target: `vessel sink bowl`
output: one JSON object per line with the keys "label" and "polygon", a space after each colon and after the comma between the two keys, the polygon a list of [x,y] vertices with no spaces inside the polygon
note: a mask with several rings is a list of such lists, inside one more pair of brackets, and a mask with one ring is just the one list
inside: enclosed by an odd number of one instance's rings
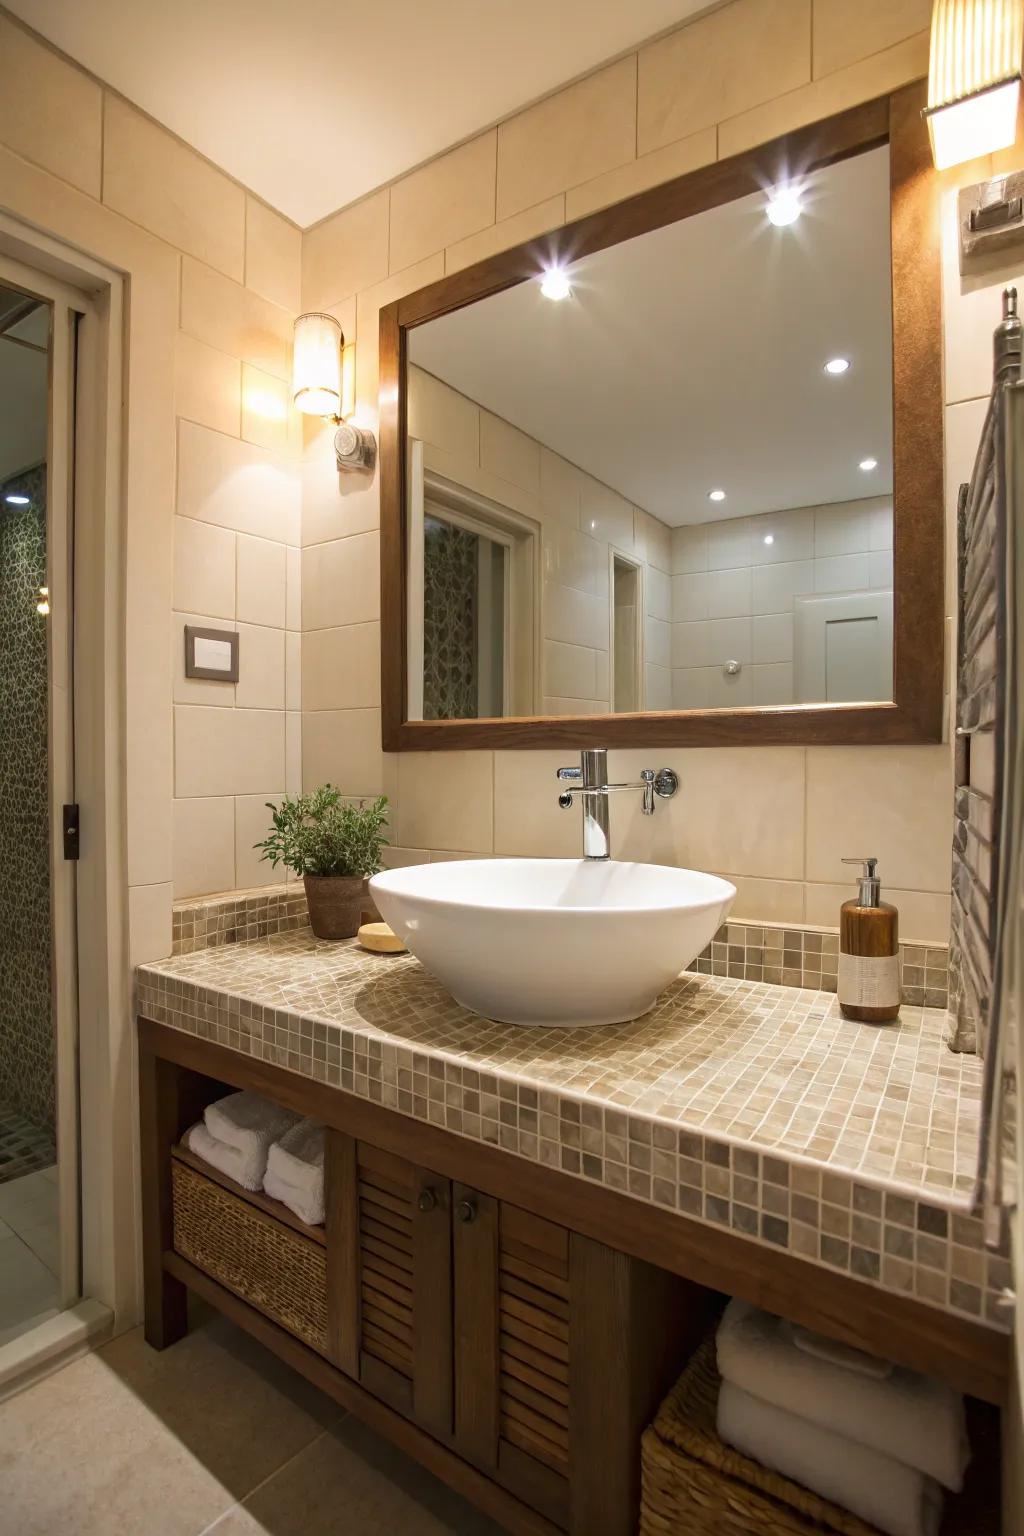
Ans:
{"label": "vessel sink bowl", "polygon": [[661,991],[701,952],[726,917],[736,893],[733,885],[718,877],[686,869],[625,862],[542,859],[462,860],[401,868],[373,876],[369,888],[384,918],[421,963],[466,1007],[485,1017],[514,1024],[562,1027],[618,1023],[638,1017],[651,1008]]}

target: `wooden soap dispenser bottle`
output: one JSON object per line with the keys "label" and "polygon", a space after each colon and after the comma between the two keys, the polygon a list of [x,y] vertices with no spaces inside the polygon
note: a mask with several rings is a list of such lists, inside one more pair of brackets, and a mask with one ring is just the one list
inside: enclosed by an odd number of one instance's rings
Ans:
{"label": "wooden soap dispenser bottle", "polygon": [[868,1022],[884,1022],[897,1019],[900,1007],[900,973],[898,949],[898,912],[894,906],[882,901],[876,858],[844,858],[842,862],[863,865],[857,896],[841,906],[837,995],[842,1014],[847,1018]]}

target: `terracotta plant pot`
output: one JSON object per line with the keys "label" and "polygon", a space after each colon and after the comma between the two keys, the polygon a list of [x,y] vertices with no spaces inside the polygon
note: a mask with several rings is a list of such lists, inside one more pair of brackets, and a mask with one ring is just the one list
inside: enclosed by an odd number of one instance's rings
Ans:
{"label": "terracotta plant pot", "polygon": [[308,908],[310,926],[315,936],[322,939],[336,940],[355,936],[362,921],[362,912],[371,910],[372,904],[367,895],[367,881],[362,877],[329,877],[304,875],[303,879]]}

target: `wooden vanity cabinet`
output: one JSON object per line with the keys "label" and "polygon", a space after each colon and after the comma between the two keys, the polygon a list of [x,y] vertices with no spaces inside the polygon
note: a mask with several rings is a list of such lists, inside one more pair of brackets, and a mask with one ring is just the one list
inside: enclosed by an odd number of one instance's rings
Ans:
{"label": "wooden vanity cabinet", "polygon": [[684,1283],[536,1215],[333,1130],[326,1155],[329,1357],[373,1395],[445,1443],[463,1459],[560,1529],[588,1536],[619,1536],[632,1528],[638,1499],[639,1435],[677,1371],[686,1319]]}

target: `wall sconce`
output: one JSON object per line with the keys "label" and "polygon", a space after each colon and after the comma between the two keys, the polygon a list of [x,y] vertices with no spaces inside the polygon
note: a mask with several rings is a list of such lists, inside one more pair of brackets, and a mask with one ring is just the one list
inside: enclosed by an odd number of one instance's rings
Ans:
{"label": "wall sconce", "polygon": [[373,432],[352,425],[346,419],[355,409],[355,347],[345,345],[341,326],[335,317],[321,312],[308,312],[297,317],[294,323],[293,369],[292,390],[294,403],[299,412],[333,420],[338,427],[334,441],[338,469],[372,470],[376,452],[376,441]]}
{"label": "wall sconce", "polygon": [[1024,0],[935,0],[932,19],[927,109],[923,113],[928,122],[935,164],[940,170],[1014,144],[1024,42]]}

